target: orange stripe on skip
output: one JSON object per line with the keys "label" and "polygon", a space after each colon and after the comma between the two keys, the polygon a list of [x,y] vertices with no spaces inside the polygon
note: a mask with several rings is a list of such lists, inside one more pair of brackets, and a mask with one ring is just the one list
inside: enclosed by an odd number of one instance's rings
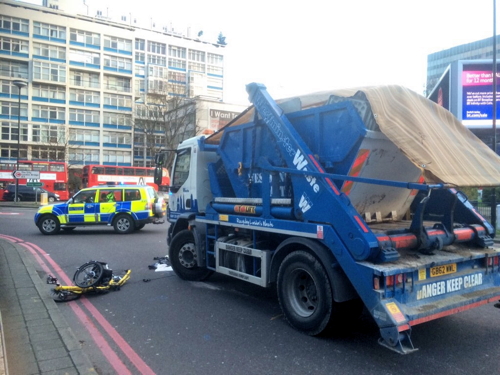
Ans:
{"label": "orange stripe on skip", "polygon": [[[360,173],[363,166],[369,155],[370,151],[366,149],[363,149],[359,150],[358,154],[350,170],[348,175],[352,177],[357,177]],[[342,192],[347,195],[349,195],[354,183],[354,181],[345,181],[342,188]]]}
{"label": "orange stripe on skip", "polygon": [[[418,180],[418,183],[423,184],[425,181],[424,177],[423,178],[422,174]],[[410,196],[415,196],[418,192],[418,190],[417,189],[413,189],[410,194]]]}

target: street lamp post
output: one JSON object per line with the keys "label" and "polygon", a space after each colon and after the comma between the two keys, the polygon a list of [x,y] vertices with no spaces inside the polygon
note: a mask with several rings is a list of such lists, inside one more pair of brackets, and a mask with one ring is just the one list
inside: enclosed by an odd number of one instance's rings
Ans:
{"label": "street lamp post", "polygon": [[[16,170],[20,169],[19,168],[20,145],[21,130],[20,129],[21,107],[21,90],[22,88],[27,86],[27,82],[23,80],[14,80],[13,83],[18,89],[18,127],[17,125],[18,130],[17,151],[16,166]],[[18,187],[19,185],[17,177],[16,179],[15,188],[15,192],[14,201],[17,202],[18,200]]]}

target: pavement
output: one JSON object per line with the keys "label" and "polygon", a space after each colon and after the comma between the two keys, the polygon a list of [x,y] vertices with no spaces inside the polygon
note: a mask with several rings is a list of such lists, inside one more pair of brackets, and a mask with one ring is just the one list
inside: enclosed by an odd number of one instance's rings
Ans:
{"label": "pavement", "polygon": [[[27,375],[38,374],[49,375],[98,374],[82,348],[49,292],[49,287],[36,271],[34,258],[27,250],[19,244],[0,238],[0,375]],[[38,207],[33,203],[24,203],[23,207]],[[12,206],[21,206],[21,204],[10,202]],[[1,202],[0,206],[6,206],[8,202]]]}

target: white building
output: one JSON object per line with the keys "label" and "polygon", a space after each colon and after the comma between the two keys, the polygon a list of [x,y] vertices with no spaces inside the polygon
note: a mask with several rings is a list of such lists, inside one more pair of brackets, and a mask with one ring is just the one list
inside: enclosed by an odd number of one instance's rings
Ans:
{"label": "white building", "polygon": [[198,126],[202,128],[214,128],[221,117],[228,118],[242,111],[245,107],[224,103],[224,46],[188,36],[173,30],[171,26],[157,24],[151,20],[146,27],[130,13],[111,18],[109,9],[89,9],[84,0],[44,0],[41,6],[16,1],[0,0],[0,92],[1,112],[0,163],[14,163],[17,157],[18,139],[18,114],[19,102],[18,89],[12,82],[17,79],[25,80],[29,85],[21,89],[20,124],[20,159],[37,160],[65,160],[75,169],[87,164],[151,166],[151,155],[147,155],[143,144],[133,145],[141,134],[134,134],[134,114],[139,102],[144,102],[147,91],[163,89],[186,98],[198,98],[199,106]]}

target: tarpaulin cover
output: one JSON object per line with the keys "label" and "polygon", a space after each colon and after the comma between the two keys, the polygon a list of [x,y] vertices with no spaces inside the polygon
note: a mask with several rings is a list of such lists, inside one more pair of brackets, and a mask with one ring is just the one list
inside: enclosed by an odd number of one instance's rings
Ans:
{"label": "tarpaulin cover", "polygon": [[[426,183],[449,183],[458,187],[475,186],[481,187],[492,186],[500,186],[500,157],[463,125],[447,110],[424,97],[404,87],[392,85],[328,91],[320,92],[297,97],[300,101],[302,109],[325,105],[332,95],[349,98],[356,94],[357,98],[364,95],[370,104],[372,113],[381,132],[398,147],[411,162],[421,169]],[[254,108],[250,107],[227,126],[233,126],[253,121]],[[207,143],[217,144],[224,129],[207,138]],[[295,98],[277,100],[278,104]]]}

